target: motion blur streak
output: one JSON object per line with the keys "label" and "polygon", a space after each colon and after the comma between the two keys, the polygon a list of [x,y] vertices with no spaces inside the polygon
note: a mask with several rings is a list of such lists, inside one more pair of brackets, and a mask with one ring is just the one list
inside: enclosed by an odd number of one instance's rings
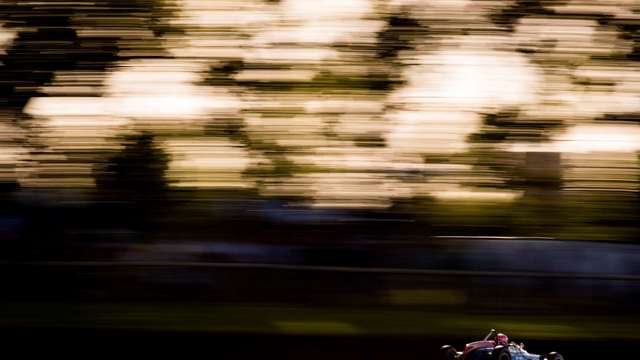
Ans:
{"label": "motion blur streak", "polygon": [[53,327],[249,333],[362,336],[414,335],[435,338],[451,335],[477,337],[494,326],[516,338],[580,340],[605,332],[610,339],[638,339],[640,314],[632,299],[639,294],[640,88],[640,3],[635,0],[124,0],[30,1],[0,0],[0,269],[6,295],[0,301],[0,328],[40,329]]}

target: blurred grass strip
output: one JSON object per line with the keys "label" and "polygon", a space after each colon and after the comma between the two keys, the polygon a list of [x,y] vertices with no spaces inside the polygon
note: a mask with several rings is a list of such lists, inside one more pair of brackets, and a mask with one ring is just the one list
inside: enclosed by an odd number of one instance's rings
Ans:
{"label": "blurred grass strip", "polygon": [[0,328],[84,328],[161,331],[185,331],[231,333],[273,333],[339,335],[388,335],[461,336],[480,333],[490,328],[498,328],[509,333],[512,337],[534,340],[552,339],[581,340],[609,338],[626,339],[640,339],[640,322],[636,317],[592,316],[548,316],[533,314],[524,316],[492,314],[473,314],[381,309],[314,308],[273,306],[210,305],[204,304],[122,304],[108,303],[96,304],[45,303],[5,303],[0,310]]}

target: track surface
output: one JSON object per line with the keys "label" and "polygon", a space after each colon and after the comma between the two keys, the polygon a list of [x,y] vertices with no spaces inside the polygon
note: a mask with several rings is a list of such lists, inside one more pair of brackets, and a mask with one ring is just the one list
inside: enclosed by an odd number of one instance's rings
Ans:
{"label": "track surface", "polygon": [[[451,273],[416,271],[354,271],[337,267],[309,267],[304,269],[287,267],[183,266],[84,263],[80,264],[5,264],[0,272],[4,293],[0,308],[0,346],[3,351],[18,353],[19,357],[66,358],[153,359],[157,357],[177,359],[302,359],[306,360],[401,359],[439,360],[439,346],[448,343],[460,349],[464,344],[482,337],[482,333],[459,333],[456,329],[493,326],[491,315],[509,305],[504,319],[513,332],[531,330],[531,325],[546,326],[561,323],[564,318],[571,320],[563,329],[563,340],[549,341],[514,338],[518,342],[523,341],[531,353],[561,352],[567,360],[632,359],[638,341],[615,338],[638,338],[638,310],[634,300],[640,292],[640,284],[636,278],[568,278],[557,276],[498,277],[484,273]],[[466,303],[417,304],[414,312],[411,304],[389,304],[384,294],[395,289],[415,289],[436,294],[440,291],[459,290],[465,295]],[[345,322],[363,330],[355,335],[278,335],[276,322]],[[473,322],[463,313],[471,304],[478,313]],[[557,336],[546,331],[539,339]],[[417,335],[363,335],[404,333]],[[555,300],[542,308],[543,300]],[[588,329],[579,335],[574,329]],[[458,338],[449,338],[446,334],[457,334]],[[381,310],[366,313],[367,308]],[[243,333],[228,333],[234,329]]]}
{"label": "track surface", "polygon": [[[307,360],[372,359],[399,360],[404,359],[439,360],[438,349],[445,341],[459,345],[474,338],[458,339],[441,339],[433,337],[372,337],[354,336],[338,337],[226,334],[117,331],[42,329],[24,329],[17,331],[4,330],[0,332],[5,347],[11,350],[19,350],[22,355],[56,357],[62,355],[66,357],[90,358],[107,356],[121,358],[125,355],[148,358],[159,356],[184,359],[196,358],[217,359],[302,359]],[[567,360],[588,359],[617,359],[617,354],[635,344],[631,342],[620,342],[612,339],[607,341],[538,341],[525,343],[531,352],[554,350],[561,351]]]}

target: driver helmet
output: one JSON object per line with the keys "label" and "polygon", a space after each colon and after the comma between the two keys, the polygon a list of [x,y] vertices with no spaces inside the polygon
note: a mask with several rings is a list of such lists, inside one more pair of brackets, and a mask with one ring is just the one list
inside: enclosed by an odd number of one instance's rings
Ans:
{"label": "driver helmet", "polygon": [[498,333],[496,336],[496,343],[500,345],[507,345],[508,343],[508,336],[502,333]]}

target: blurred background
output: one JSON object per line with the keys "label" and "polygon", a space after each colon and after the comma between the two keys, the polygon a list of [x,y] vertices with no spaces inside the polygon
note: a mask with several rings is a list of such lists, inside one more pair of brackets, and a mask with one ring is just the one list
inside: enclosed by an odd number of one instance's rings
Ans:
{"label": "blurred background", "polygon": [[639,188],[640,180],[640,3],[636,0],[115,0],[38,1],[6,0],[0,2],[0,332],[8,339],[55,343],[75,339],[102,347],[107,342],[216,343],[214,353],[226,358],[394,358],[431,359],[441,343],[477,341],[492,327],[530,344],[532,353],[557,350],[572,358],[606,354],[611,344],[634,344],[640,337],[640,310],[634,301],[640,294]]}

